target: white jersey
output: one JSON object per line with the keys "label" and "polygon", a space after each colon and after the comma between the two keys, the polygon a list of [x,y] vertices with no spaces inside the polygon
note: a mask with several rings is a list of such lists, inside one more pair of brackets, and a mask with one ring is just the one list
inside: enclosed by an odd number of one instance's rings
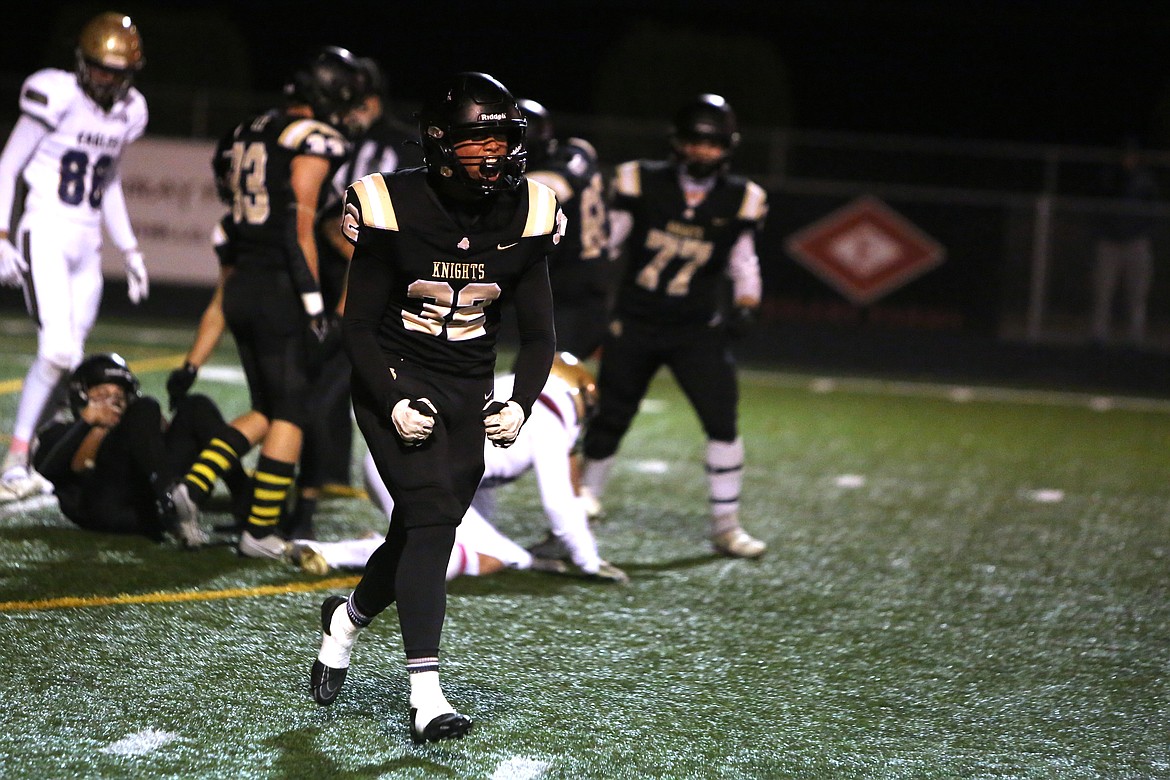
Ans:
{"label": "white jersey", "polygon": [[57,69],[44,69],[29,76],[22,87],[19,104],[22,113],[45,126],[49,132],[37,146],[19,173],[27,192],[23,203],[14,204],[17,210],[32,212],[50,212],[58,218],[83,226],[99,227],[101,223],[101,203],[106,185],[117,179],[122,154],[129,144],[143,135],[148,119],[147,103],[141,93],[133,87],[107,113],[83,91],[73,73]]}
{"label": "white jersey", "polygon": [[[481,483],[489,487],[513,481],[532,469],[536,470],[543,496],[545,489],[541,472],[561,471],[581,431],[570,386],[559,377],[550,375],[531,414],[513,445],[507,448],[496,447],[487,441],[485,448],[485,472]],[[506,399],[512,396],[514,374],[497,377],[493,394],[496,399]],[[570,484],[568,495],[562,492],[563,485],[557,485],[543,504],[558,503],[572,493]]]}

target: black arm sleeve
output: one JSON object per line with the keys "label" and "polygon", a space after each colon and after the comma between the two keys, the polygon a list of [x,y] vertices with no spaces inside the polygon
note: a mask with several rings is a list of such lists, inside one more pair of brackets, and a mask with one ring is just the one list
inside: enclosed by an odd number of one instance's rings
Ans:
{"label": "black arm sleeve", "polygon": [[391,293],[392,273],[389,264],[373,253],[362,243],[355,246],[349,269],[344,317],[342,324],[343,342],[357,378],[377,401],[381,410],[388,418],[391,407],[400,399],[385,363],[377,337],[378,329]]}
{"label": "black arm sleeve", "polygon": [[555,349],[555,332],[553,322],[553,300],[549,281],[547,259],[542,259],[527,269],[519,281],[515,291],[516,313],[519,332],[520,345],[515,364],[515,382],[511,400],[516,401],[522,408],[527,419],[546,382],[553,362]]}
{"label": "black arm sleeve", "polygon": [[82,442],[93,427],[82,419],[72,423],[56,423],[45,428],[38,435],[39,444],[33,458],[34,468],[51,482],[56,483],[68,477],[71,473],[71,465],[73,458]]}
{"label": "black arm sleeve", "polygon": [[290,226],[285,235],[286,254],[289,261],[289,272],[298,295],[320,292],[319,283],[313,276],[297,237],[296,206],[295,203],[290,207],[293,211],[293,217],[285,223]]}

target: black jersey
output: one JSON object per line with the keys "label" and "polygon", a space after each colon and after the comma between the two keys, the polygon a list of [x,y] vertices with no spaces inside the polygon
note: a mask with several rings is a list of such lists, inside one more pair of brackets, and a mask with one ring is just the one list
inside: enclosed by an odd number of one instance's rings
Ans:
{"label": "black jersey", "polygon": [[630,161],[617,167],[610,208],[629,212],[633,218],[632,230],[625,244],[627,256],[617,302],[618,317],[667,325],[706,325],[717,313],[726,284],[728,263],[732,247],[744,230],[760,231],[767,212],[767,197],[765,189],[741,176],[721,174],[703,201],[693,208],[687,204],[675,164],[663,161]]}
{"label": "black jersey", "polygon": [[[538,341],[547,338],[551,362],[551,294],[548,287],[547,255],[559,241],[565,225],[553,191],[529,179],[514,193],[500,193],[491,199],[491,207],[468,229],[443,206],[429,184],[425,167],[365,176],[347,189],[342,226],[346,237],[354,246],[345,316],[346,341],[354,366],[371,391],[385,401],[393,395],[386,369],[396,358],[445,374],[470,377],[492,376],[495,365],[495,346],[503,303],[515,294],[545,301],[520,327],[523,342],[526,328],[549,331],[532,336]],[[373,329],[380,354],[375,361],[361,350],[365,343],[350,337],[353,331]],[[534,401],[546,377],[537,377]],[[527,298],[518,315],[532,308]]]}
{"label": "black jersey", "polygon": [[220,141],[213,166],[223,167],[223,160],[229,161],[223,185],[230,197],[231,219],[234,229],[232,239],[238,264],[254,267],[287,268],[298,261],[304,263],[296,238],[297,204],[291,184],[291,166],[294,158],[303,155],[319,156],[338,167],[349,153],[349,144],[341,132],[329,124],[314,119],[287,115],[274,109],[242,123]]}
{"label": "black jersey", "polygon": [[526,176],[549,186],[556,194],[559,202],[567,217],[566,235],[557,251],[550,258],[549,272],[555,302],[577,301],[606,291],[606,271],[608,232],[604,185],[595,150],[588,142],[577,138],[570,138],[558,143],[552,153],[535,164],[531,162]]}
{"label": "black jersey", "polygon": [[332,213],[339,213],[346,188],[363,176],[371,173],[391,171],[419,166],[423,164],[421,145],[418,140],[417,128],[411,131],[384,117],[372,125],[353,145],[350,155],[334,174],[331,190],[328,195],[326,207]]}

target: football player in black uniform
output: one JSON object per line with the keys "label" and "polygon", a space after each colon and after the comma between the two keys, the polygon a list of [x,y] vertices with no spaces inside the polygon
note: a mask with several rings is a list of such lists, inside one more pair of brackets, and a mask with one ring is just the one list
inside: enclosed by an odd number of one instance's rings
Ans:
{"label": "football player in black uniform", "polygon": [[[174,415],[168,422],[157,399],[141,394],[139,381],[119,354],[108,353],[87,356],[69,376],[68,388],[69,417],[62,411],[40,430],[33,460],[39,471],[51,481],[62,513],[83,529],[112,533],[137,533],[158,539],[166,532],[187,548],[201,547],[208,539],[198,524],[180,521],[165,492],[172,479],[185,471],[225,421],[213,401],[202,395],[189,395],[176,405]],[[224,477],[233,491],[246,492],[250,483],[239,464]]]}
{"label": "football player in black uniform", "polygon": [[[360,629],[396,601],[410,683],[410,735],[417,742],[463,736],[472,720],[454,710],[439,685],[439,646],[446,605],[445,573],[457,526],[471,502],[484,470],[484,436],[503,447],[514,441],[547,379],[556,348],[546,259],[564,231],[564,219],[552,190],[524,177],[526,123],[510,92],[490,75],[468,72],[455,75],[443,96],[418,114],[425,167],[365,176],[347,189],[342,229],[354,245],[343,322],[344,345],[354,366],[353,399],[356,420],[395,505],[385,543],[371,556],[361,580],[349,597],[331,596],[322,605],[323,644],[311,670],[311,689],[318,704],[331,704],[346,676],[351,648]],[[520,336],[513,393],[509,399],[492,399],[501,304],[514,301]]]}
{"label": "football player in black uniform", "polygon": [[549,272],[554,301],[554,318],[559,349],[587,359],[595,353],[605,333],[609,279],[608,227],[603,178],[596,151],[588,141],[574,137],[556,139],[552,117],[542,103],[529,99],[519,99],[518,104],[527,121],[527,177],[552,188],[568,218],[566,236],[550,259]]}
{"label": "football player in black uniform", "polygon": [[[321,288],[327,311],[339,309],[352,248],[340,230],[343,197],[347,186],[366,174],[422,165],[422,151],[417,136],[417,128],[398,121],[389,111],[385,74],[374,59],[359,58],[369,81],[368,92],[361,104],[351,114],[351,129],[355,136],[352,153],[335,173],[317,220]],[[297,501],[281,530],[289,538],[314,539],[313,520],[319,497],[325,488],[342,489],[351,484],[350,472],[353,429],[351,418],[350,389],[351,366],[343,350],[337,349],[326,356],[311,383],[311,393],[315,406],[305,430],[305,440],[297,483]]]}
{"label": "football player in black uniform", "polygon": [[745,450],[737,429],[738,388],[734,360],[729,347],[729,332],[750,318],[760,303],[761,283],[755,240],[767,213],[766,191],[751,181],[728,173],[729,159],[739,140],[736,117],[724,98],[708,93],[683,106],[673,119],[673,157],[667,161],[630,161],[617,167],[609,213],[615,243],[625,240],[625,264],[599,368],[599,412],[586,430],[582,486],[595,499],[599,498],[617,450],[657,370],[666,364],[698,415],[707,438],[706,467],[712,516],[710,537],[716,552],[735,557],[758,557],[767,546],[743,530],[737,518]]}
{"label": "football player in black uniform", "polygon": [[263,442],[255,470],[253,504],[238,544],[239,553],[252,557],[281,557],[286,542],[276,532],[281,510],[293,479],[302,444],[302,429],[306,419],[309,363],[327,333],[328,320],[318,282],[315,218],[327,183],[350,149],[342,129],[347,115],[361,102],[367,88],[363,69],[353,53],[338,47],[326,47],[295,73],[286,89],[287,105],[245,120],[220,141],[213,164],[228,161],[226,174],[216,180],[231,198],[231,252],[235,263],[221,275],[221,304],[224,319],[235,340],[251,394],[251,410],[224,428],[170,494],[184,517],[196,515],[220,476],[257,442]]}

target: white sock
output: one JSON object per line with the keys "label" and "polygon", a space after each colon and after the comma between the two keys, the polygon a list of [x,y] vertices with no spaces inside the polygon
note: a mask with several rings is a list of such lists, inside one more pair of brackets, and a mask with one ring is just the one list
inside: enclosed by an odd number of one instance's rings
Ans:
{"label": "white sock", "polygon": [[706,450],[706,470],[709,489],[709,501],[716,525],[720,523],[719,518],[728,515],[736,515],[738,511],[744,464],[744,446],[741,437],[732,442],[708,440]]}
{"label": "white sock", "polygon": [[317,659],[326,666],[335,669],[348,668],[350,661],[350,653],[358,635],[361,629],[350,620],[345,603],[341,604],[334,611],[330,621],[329,634],[323,636],[322,645]]}
{"label": "white sock", "polygon": [[454,710],[445,697],[440,686],[439,673],[435,671],[409,673],[410,687],[410,706],[418,710],[421,715],[425,714],[425,720],[421,718],[423,726],[434,717]]}
{"label": "white sock", "polygon": [[612,455],[605,458],[599,459],[584,458],[582,463],[580,479],[581,485],[589,490],[593,497],[599,500],[603,497],[605,487],[616,456]]}
{"label": "white sock", "polygon": [[24,381],[18,406],[13,431],[13,440],[31,441],[40,417],[59,380],[64,376],[66,370],[54,365],[44,358],[38,355],[31,364]]}

